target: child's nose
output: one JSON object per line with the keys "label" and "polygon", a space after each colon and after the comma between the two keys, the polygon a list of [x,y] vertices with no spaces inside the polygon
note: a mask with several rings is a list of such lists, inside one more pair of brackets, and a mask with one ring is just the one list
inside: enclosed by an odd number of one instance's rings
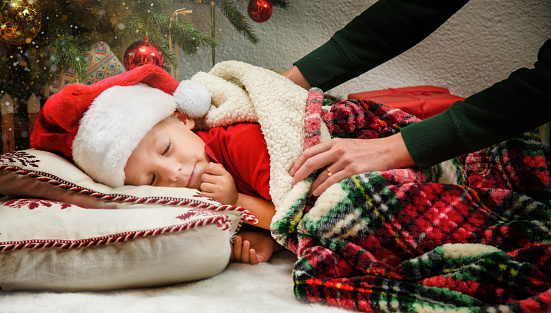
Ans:
{"label": "child's nose", "polygon": [[178,163],[174,162],[163,162],[163,170],[161,174],[162,176],[161,178],[167,182],[168,183],[176,182],[179,178],[180,177],[181,167]]}

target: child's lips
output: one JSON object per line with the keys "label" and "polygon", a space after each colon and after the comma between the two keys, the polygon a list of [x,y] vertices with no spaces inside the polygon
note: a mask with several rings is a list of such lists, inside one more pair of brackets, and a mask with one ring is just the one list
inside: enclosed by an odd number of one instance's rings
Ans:
{"label": "child's lips", "polygon": [[193,185],[194,182],[196,178],[197,174],[197,165],[195,164],[193,169],[188,180],[186,187],[190,188],[189,187],[189,186]]}

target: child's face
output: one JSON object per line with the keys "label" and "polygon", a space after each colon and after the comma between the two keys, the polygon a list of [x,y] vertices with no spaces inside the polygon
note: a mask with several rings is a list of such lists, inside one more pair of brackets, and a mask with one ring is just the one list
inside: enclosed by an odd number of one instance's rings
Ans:
{"label": "child's face", "polygon": [[149,131],[130,156],[125,167],[125,184],[136,185],[147,185],[171,187],[186,187],[200,190],[201,180],[205,167],[210,161],[204,149],[205,142],[191,130],[196,125],[192,119],[185,117],[179,117],[183,122],[171,117],[160,122]]}

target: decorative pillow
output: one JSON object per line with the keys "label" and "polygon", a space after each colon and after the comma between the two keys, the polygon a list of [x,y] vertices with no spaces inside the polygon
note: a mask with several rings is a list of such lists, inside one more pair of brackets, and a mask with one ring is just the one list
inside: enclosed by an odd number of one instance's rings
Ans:
{"label": "decorative pillow", "polygon": [[231,249],[230,242],[244,221],[256,221],[248,211],[239,207],[223,205],[193,189],[140,186],[124,186],[116,189],[96,183],[66,159],[51,153],[32,149],[0,155],[0,193],[11,197],[0,202],[0,287],[5,290],[23,289],[48,290],[101,290],[165,285],[210,277],[222,271],[228,263]]}
{"label": "decorative pillow", "polygon": [[[104,42],[99,41],[83,54],[88,66],[86,79],[83,83],[88,85],[108,77],[124,72],[125,68],[108,45]],[[65,85],[76,82],[77,75],[72,67],[67,66],[61,74],[53,76],[45,86],[42,92],[45,99],[62,89]]]}

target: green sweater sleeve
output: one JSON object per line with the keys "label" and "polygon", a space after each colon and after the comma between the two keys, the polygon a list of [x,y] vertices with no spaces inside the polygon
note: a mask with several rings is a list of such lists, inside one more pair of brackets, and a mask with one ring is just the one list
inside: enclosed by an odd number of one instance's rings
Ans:
{"label": "green sweater sleeve", "polygon": [[413,159],[419,168],[425,168],[454,157],[481,149],[502,141],[551,121],[551,39],[546,41],[539,51],[538,60],[532,69],[523,68],[514,72],[506,79],[482,91],[454,104],[445,112],[402,129],[402,136]]}
{"label": "green sweater sleeve", "polygon": [[380,0],[354,19],[342,29],[335,33],[330,40],[295,63],[310,85],[324,90],[328,90],[373,68],[402,53],[422,40],[429,35],[465,4],[469,0]]}

